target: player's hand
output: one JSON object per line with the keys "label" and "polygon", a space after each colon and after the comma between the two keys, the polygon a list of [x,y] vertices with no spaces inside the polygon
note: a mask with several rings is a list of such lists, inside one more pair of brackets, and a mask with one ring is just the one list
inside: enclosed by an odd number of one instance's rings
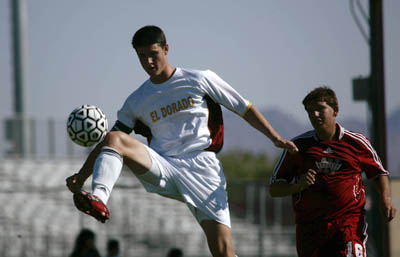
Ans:
{"label": "player's hand", "polygon": [[300,176],[299,185],[300,191],[301,191],[307,188],[315,183],[317,173],[316,171],[312,169],[308,169],[308,171]]}
{"label": "player's hand", "polygon": [[281,138],[277,138],[277,139],[273,141],[274,145],[277,147],[286,149],[291,153],[297,153],[299,151],[297,147],[292,141]]}
{"label": "player's hand", "polygon": [[66,179],[66,185],[71,192],[74,193],[80,192],[84,183],[84,181],[78,173],[75,174],[71,176]]}
{"label": "player's hand", "polygon": [[397,210],[392,204],[390,198],[385,200],[382,200],[381,209],[381,210],[383,217],[384,221],[387,223],[391,221],[396,215]]}

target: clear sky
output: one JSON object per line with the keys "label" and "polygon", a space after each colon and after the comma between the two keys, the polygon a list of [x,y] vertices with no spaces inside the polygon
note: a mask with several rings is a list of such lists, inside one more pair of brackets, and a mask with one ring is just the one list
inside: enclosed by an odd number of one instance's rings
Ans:
{"label": "clear sky", "polygon": [[[48,0],[27,0],[28,10],[28,114],[35,118],[54,118],[62,120],[77,106],[83,104],[97,105],[105,112],[112,124],[125,98],[147,78],[139,63],[130,43],[133,33],[142,26],[150,24],[158,25],[165,31],[170,48],[169,61],[174,66],[212,70],[217,73],[260,109],[276,108],[288,113],[295,119],[306,122],[307,118],[300,103],[302,99],[311,89],[322,84],[330,85],[338,93],[342,117],[356,117],[366,120],[367,108],[365,103],[352,101],[351,78],[369,74],[369,48],[350,15],[349,0],[308,0],[296,1],[282,0],[278,1],[268,0],[237,1],[219,0],[185,1],[79,0],[58,1]],[[384,6],[386,109],[389,114],[400,107],[400,14],[400,0],[386,0]],[[0,119],[13,113],[10,1],[0,0]],[[368,0],[358,0],[368,11]],[[368,30],[366,22],[359,15],[366,30]]]}

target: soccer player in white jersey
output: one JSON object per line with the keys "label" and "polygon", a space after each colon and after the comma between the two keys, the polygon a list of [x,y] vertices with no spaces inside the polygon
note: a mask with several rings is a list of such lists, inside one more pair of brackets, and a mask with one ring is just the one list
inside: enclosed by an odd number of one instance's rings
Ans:
{"label": "soccer player in white jersey", "polygon": [[388,175],[375,151],[366,137],[359,133],[348,131],[336,122],[339,107],[335,92],[327,87],[320,87],[313,90],[304,98],[303,103],[314,130],[302,134],[293,139],[300,151],[295,154],[289,154],[285,150],[275,168],[271,179],[270,192],[273,197],[280,197],[292,195],[293,205],[296,218],[296,244],[299,257],[327,257],[331,256],[340,257],[357,256],[366,257],[367,226],[365,220],[365,190],[362,178],[362,172],[376,183],[380,196],[383,217],[386,222],[392,221],[396,214],[396,208],[392,205]]}
{"label": "soccer player in white jersey", "polygon": [[[106,205],[113,187],[119,176],[123,163],[132,170],[148,192],[153,192],[186,203],[204,231],[212,256],[235,256],[231,236],[229,211],[226,190],[226,182],[220,162],[216,157],[216,153],[221,149],[223,141],[223,129],[221,105],[243,117],[248,123],[269,138],[277,146],[293,152],[298,150],[293,142],[281,138],[259,111],[216,74],[211,71],[200,71],[174,67],[169,64],[167,57],[169,48],[162,30],[155,26],[145,26],[137,31],[133,37],[132,44],[143,68],[151,77],[129,96],[118,113],[118,120],[103,142],[99,143],[89,155],[81,170],[67,179],[67,186],[74,194],[74,202],[77,208],[104,223],[110,216]],[[92,193],[82,191],[82,185],[92,173]],[[147,137],[148,146],[129,136],[133,129],[136,133]]]}

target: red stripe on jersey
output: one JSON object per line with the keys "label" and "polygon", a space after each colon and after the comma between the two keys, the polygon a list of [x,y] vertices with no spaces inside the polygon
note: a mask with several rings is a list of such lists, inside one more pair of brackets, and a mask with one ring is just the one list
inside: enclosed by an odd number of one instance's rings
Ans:
{"label": "red stripe on jersey", "polygon": [[206,95],[205,97],[204,97],[207,103],[208,109],[209,110],[208,127],[210,132],[210,136],[212,141],[210,146],[206,149],[204,150],[211,151],[217,153],[222,149],[224,137],[224,129],[222,111],[220,105],[213,101],[210,97]]}

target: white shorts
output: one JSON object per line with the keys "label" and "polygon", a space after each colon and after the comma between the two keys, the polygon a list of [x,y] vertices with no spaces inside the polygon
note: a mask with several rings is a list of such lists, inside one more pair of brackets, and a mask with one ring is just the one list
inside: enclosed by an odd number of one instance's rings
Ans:
{"label": "white shorts", "polygon": [[137,176],[139,180],[144,186],[147,192],[157,193],[163,196],[175,199],[186,203],[193,214],[199,223],[203,220],[207,219],[214,220],[231,228],[230,216],[226,188],[226,181],[220,161],[216,157],[215,152],[204,151],[187,154],[183,156],[175,157],[162,156],[146,145],[152,160],[152,166],[150,170],[143,175]]}

